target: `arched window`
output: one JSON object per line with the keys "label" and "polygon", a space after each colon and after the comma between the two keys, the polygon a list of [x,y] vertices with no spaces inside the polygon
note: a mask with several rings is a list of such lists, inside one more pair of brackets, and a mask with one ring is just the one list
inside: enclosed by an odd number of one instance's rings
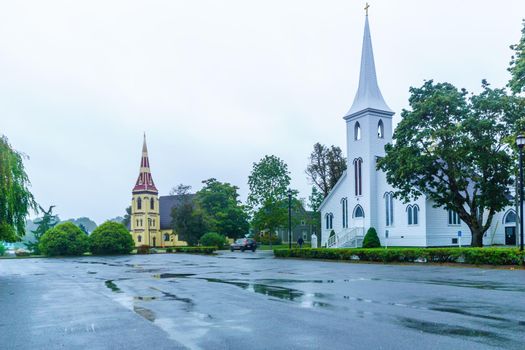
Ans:
{"label": "arched window", "polygon": [[364,212],[363,208],[359,205],[357,205],[354,209],[353,213],[353,217],[356,218],[364,218]]}
{"label": "arched window", "polygon": [[378,138],[382,139],[383,137],[384,139],[384,126],[382,120],[380,119],[378,123],[378,128],[377,132],[378,134]]}
{"label": "arched window", "polygon": [[516,214],[514,210],[509,210],[505,216],[504,219],[504,224],[515,224],[516,222]]}
{"label": "arched window", "polygon": [[140,210],[142,209],[142,199],[139,197],[137,201],[137,209]]}
{"label": "arched window", "polygon": [[406,210],[407,212],[408,225],[418,225],[419,208],[418,205],[408,205]]}
{"label": "arched window", "polygon": [[150,201],[150,209],[153,210],[154,210],[154,198],[151,198]]}
{"label": "arched window", "polygon": [[333,227],[333,214],[331,213],[327,213],[325,216],[325,225],[326,229],[332,229]]}
{"label": "arched window", "polygon": [[361,138],[361,130],[359,122],[356,122],[354,128],[354,139],[356,140],[360,140]]}
{"label": "arched window", "polygon": [[140,242],[142,241],[142,239],[141,235],[138,235],[137,237],[137,241]]}
{"label": "arched window", "polygon": [[393,210],[393,193],[391,192],[387,192],[384,196],[385,200],[385,204],[386,222],[386,226],[392,226],[394,221]]}
{"label": "arched window", "polygon": [[170,239],[169,234],[165,233],[164,236],[164,241],[169,241],[169,237]]}
{"label": "arched window", "polygon": [[347,198],[343,198],[341,199],[342,211],[342,227],[344,228],[348,228],[348,207]]}
{"label": "arched window", "polygon": [[356,159],[355,158],[353,162],[354,166],[354,171],[355,191],[355,195],[358,196],[362,195],[362,161],[361,157]]}

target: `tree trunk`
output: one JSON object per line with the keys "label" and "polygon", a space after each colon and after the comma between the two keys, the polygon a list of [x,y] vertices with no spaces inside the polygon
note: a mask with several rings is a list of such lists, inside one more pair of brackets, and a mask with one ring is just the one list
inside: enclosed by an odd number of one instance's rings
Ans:
{"label": "tree trunk", "polygon": [[483,233],[481,229],[477,228],[474,228],[470,227],[472,239],[471,237],[471,246],[474,247],[483,247]]}

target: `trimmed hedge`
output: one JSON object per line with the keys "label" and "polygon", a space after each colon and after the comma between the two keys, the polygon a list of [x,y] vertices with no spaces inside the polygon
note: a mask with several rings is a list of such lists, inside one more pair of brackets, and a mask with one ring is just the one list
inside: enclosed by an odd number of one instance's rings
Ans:
{"label": "trimmed hedge", "polygon": [[216,249],[217,251],[217,247],[201,246],[197,246],[199,247],[175,247],[173,248],[176,253],[182,253],[201,254],[213,254]]}
{"label": "trimmed hedge", "polygon": [[338,249],[328,248],[318,248],[314,249],[274,249],[274,256],[284,258],[291,257],[296,258],[319,259],[352,261],[391,262],[408,262],[431,263],[461,263],[479,265],[485,264],[490,265],[525,265],[525,252],[521,252],[516,248],[387,248],[370,248],[366,249],[360,248],[342,248]]}
{"label": "trimmed hedge", "polygon": [[217,246],[218,250],[224,249],[224,248],[228,242],[225,236],[218,234],[220,233],[213,232],[209,232],[205,234],[199,239],[199,243],[203,245],[204,246]]}

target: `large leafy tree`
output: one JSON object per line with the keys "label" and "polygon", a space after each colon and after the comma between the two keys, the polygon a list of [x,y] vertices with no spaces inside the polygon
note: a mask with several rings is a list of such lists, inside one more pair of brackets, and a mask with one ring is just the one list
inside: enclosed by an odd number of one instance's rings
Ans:
{"label": "large leafy tree", "polygon": [[378,161],[378,167],[386,172],[387,181],[396,189],[395,195],[405,201],[425,195],[433,202],[435,207],[441,207],[457,212],[462,221],[469,226],[472,236],[472,246],[482,246],[482,237],[491,225],[495,213],[511,203],[505,193],[512,183],[515,163],[514,155],[510,146],[517,121],[525,115],[525,106],[522,99],[515,96],[507,96],[505,89],[492,89],[484,80],[481,94],[468,96],[467,91],[458,89],[449,83],[436,83],[427,80],[421,88],[411,88],[409,102],[411,109],[402,111],[402,120],[397,127],[393,136],[394,142],[386,146],[386,156]]}
{"label": "large leafy tree", "polygon": [[198,205],[205,213],[207,222],[211,231],[233,238],[243,237],[248,231],[249,226],[248,221],[248,216],[244,208],[239,199],[238,188],[228,183],[219,182],[214,177],[213,178],[203,181],[204,187],[196,193],[196,200]]}
{"label": "large leafy tree", "polygon": [[257,163],[254,163],[248,182],[250,192],[248,198],[248,205],[253,215],[252,225],[258,230],[267,230],[272,234],[280,227],[287,225],[287,205],[285,205],[287,197],[287,191],[289,187],[291,178],[286,163],[279,158],[273,155],[267,155]]}
{"label": "large leafy tree", "polygon": [[309,158],[309,163],[306,169],[306,173],[311,181],[323,195],[323,198],[327,196],[336,183],[347,168],[346,159],[343,155],[341,150],[338,146],[333,146],[328,147],[319,143],[313,145],[313,150]]}
{"label": "large leafy tree", "polygon": [[25,243],[26,247],[35,254],[40,254],[40,250],[39,245],[41,238],[47,231],[57,225],[60,221],[57,215],[53,214],[53,208],[56,206],[50,206],[47,211],[40,206],[39,207],[40,211],[44,215],[40,218],[36,219],[34,223],[38,225],[36,229],[32,231],[34,238],[34,240]]}
{"label": "large leafy tree", "polygon": [[309,206],[312,211],[312,216],[310,224],[315,227],[315,233],[321,233],[321,214],[319,210],[321,204],[324,198],[323,194],[318,190],[316,186],[313,186],[311,193],[308,199],[309,201]]}
{"label": "large leafy tree", "polygon": [[173,231],[177,234],[179,239],[187,242],[191,246],[196,245],[203,234],[207,232],[209,226],[206,221],[206,217],[204,211],[200,207],[195,199],[194,195],[190,193],[191,186],[186,186],[182,184],[171,190],[171,195],[177,195],[181,197],[181,202],[178,206],[174,207],[171,214],[172,220]]}
{"label": "large leafy tree", "polygon": [[511,79],[508,84],[509,88],[515,93],[517,94],[525,91],[525,20],[523,20],[523,28],[522,28],[520,41],[516,44],[510,47],[514,52],[508,70],[511,74]]}
{"label": "large leafy tree", "polygon": [[25,234],[25,228],[26,218],[30,211],[37,209],[35,200],[29,189],[30,183],[29,179],[25,171],[23,160],[24,156],[12,148],[5,135],[0,138],[0,241],[19,241]]}

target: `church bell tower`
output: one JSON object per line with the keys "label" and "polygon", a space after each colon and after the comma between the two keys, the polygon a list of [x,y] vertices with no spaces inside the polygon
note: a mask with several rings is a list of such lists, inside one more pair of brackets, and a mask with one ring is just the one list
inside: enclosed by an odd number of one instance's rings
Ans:
{"label": "church bell tower", "polygon": [[136,246],[148,245],[153,247],[161,245],[160,221],[158,191],[153,181],[150,168],[146,139],[145,134],[144,137],[139,175],[135,185],[132,191],[131,216],[130,229]]}

